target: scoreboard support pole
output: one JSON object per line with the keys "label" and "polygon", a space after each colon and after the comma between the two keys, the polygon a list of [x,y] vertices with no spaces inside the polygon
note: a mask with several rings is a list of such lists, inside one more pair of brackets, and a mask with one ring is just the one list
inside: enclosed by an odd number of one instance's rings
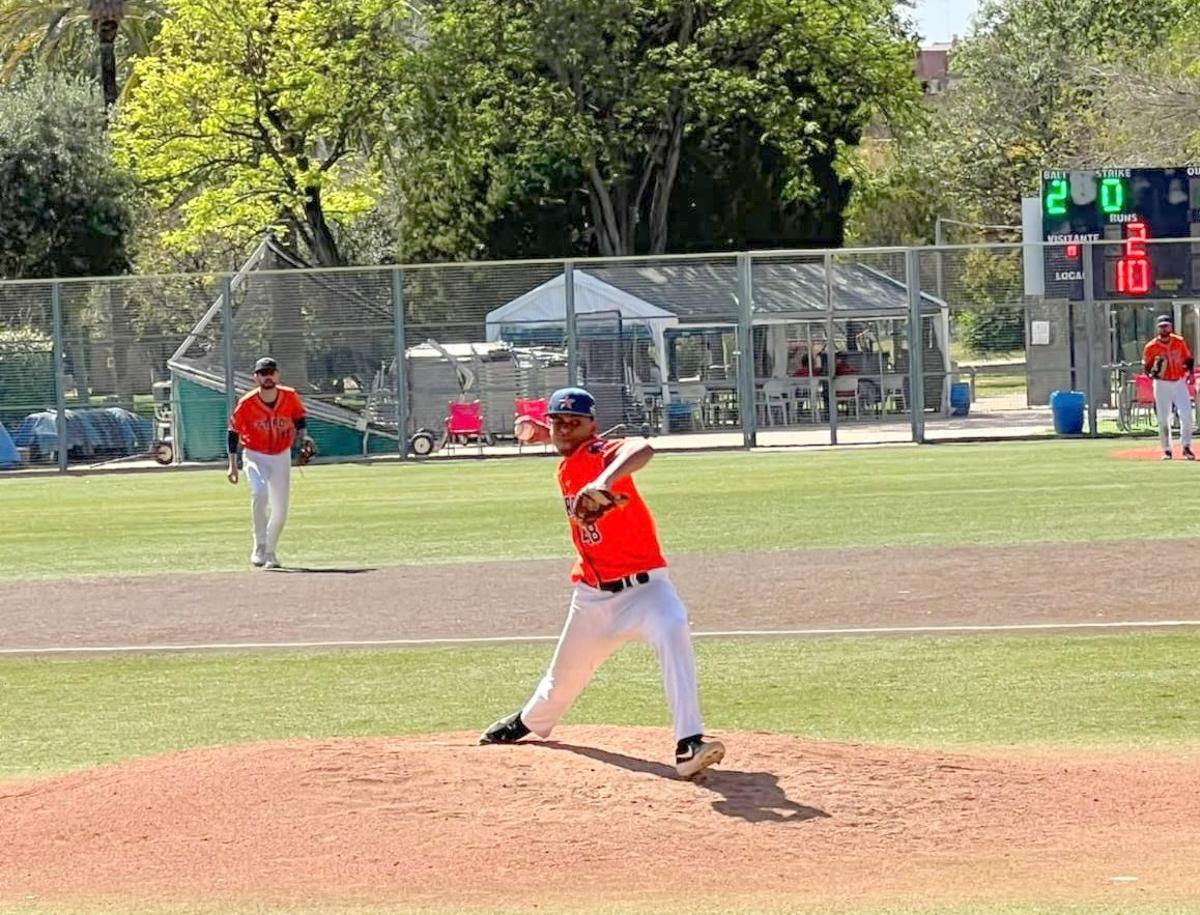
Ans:
{"label": "scoreboard support pole", "polygon": [[1083,291],[1085,346],[1084,370],[1085,374],[1084,390],[1086,395],[1088,432],[1089,437],[1096,437],[1098,433],[1098,423],[1095,384],[1095,360],[1094,356],[1095,334],[1094,330],[1096,310],[1094,264],[1092,255],[1093,243],[1086,242],[1083,251]]}

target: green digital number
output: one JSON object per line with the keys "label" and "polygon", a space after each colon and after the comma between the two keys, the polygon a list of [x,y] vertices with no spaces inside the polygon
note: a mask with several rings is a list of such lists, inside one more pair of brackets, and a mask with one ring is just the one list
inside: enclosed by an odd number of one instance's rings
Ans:
{"label": "green digital number", "polygon": [[1125,200],[1124,182],[1119,178],[1115,177],[1106,177],[1101,180],[1099,190],[1100,207],[1103,213],[1110,214],[1123,212]]}
{"label": "green digital number", "polygon": [[1066,201],[1069,193],[1069,187],[1067,179],[1051,179],[1047,185],[1045,196],[1045,212],[1050,215],[1065,215],[1068,210]]}

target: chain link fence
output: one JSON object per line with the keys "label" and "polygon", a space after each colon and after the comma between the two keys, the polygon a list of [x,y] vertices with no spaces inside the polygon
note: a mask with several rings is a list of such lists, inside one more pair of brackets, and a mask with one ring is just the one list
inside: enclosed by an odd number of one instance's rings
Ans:
{"label": "chain link fence", "polygon": [[569,383],[585,384],[597,395],[602,430],[654,436],[659,447],[766,446],[1155,432],[1157,419],[1140,355],[1159,315],[1168,314],[1194,351],[1200,347],[1197,303],[1181,295],[1200,277],[1200,241],[1183,241],[1159,262],[1192,271],[1174,289],[1168,276],[1132,294],[1120,242],[1086,242],[1078,252],[1040,244],[813,251],[313,270],[300,268],[267,239],[236,275],[136,277],[0,283],[0,467],[73,467],[125,461],[167,465],[223,460],[227,416],[236,399],[251,389],[254,359],[269,354],[279,361],[282,382],[301,391],[324,459],[519,453],[511,434],[515,414],[537,410],[551,391]]}

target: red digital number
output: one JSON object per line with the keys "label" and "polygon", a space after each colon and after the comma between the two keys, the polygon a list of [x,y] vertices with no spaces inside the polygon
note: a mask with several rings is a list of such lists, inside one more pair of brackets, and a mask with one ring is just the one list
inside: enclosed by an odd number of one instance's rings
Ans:
{"label": "red digital number", "polygon": [[1133,295],[1147,295],[1150,289],[1150,265],[1145,246],[1148,235],[1146,224],[1140,221],[1126,223],[1126,238],[1124,246],[1123,257],[1116,263],[1116,286],[1119,293]]}
{"label": "red digital number", "polygon": [[1065,256],[1067,259],[1074,260],[1079,258],[1080,254],[1080,246],[1077,244],[1068,244],[1065,249]]}

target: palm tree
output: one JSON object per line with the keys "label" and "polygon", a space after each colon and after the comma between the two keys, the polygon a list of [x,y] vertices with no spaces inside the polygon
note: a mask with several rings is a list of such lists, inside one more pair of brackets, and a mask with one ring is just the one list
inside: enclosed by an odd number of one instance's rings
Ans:
{"label": "palm tree", "polygon": [[[108,108],[117,100],[119,76],[124,76],[131,58],[146,53],[164,15],[164,3],[158,0],[0,0],[0,83],[9,81],[23,61],[35,59],[47,66],[85,73],[94,65],[94,39],[99,41],[99,73],[105,103]],[[126,43],[124,59],[117,61],[117,36],[123,37]]]}
{"label": "palm tree", "polygon": [[106,109],[111,109],[117,99],[117,81],[115,43],[120,26],[124,16],[124,0],[88,0],[88,5],[92,28],[99,42],[101,83]]}

